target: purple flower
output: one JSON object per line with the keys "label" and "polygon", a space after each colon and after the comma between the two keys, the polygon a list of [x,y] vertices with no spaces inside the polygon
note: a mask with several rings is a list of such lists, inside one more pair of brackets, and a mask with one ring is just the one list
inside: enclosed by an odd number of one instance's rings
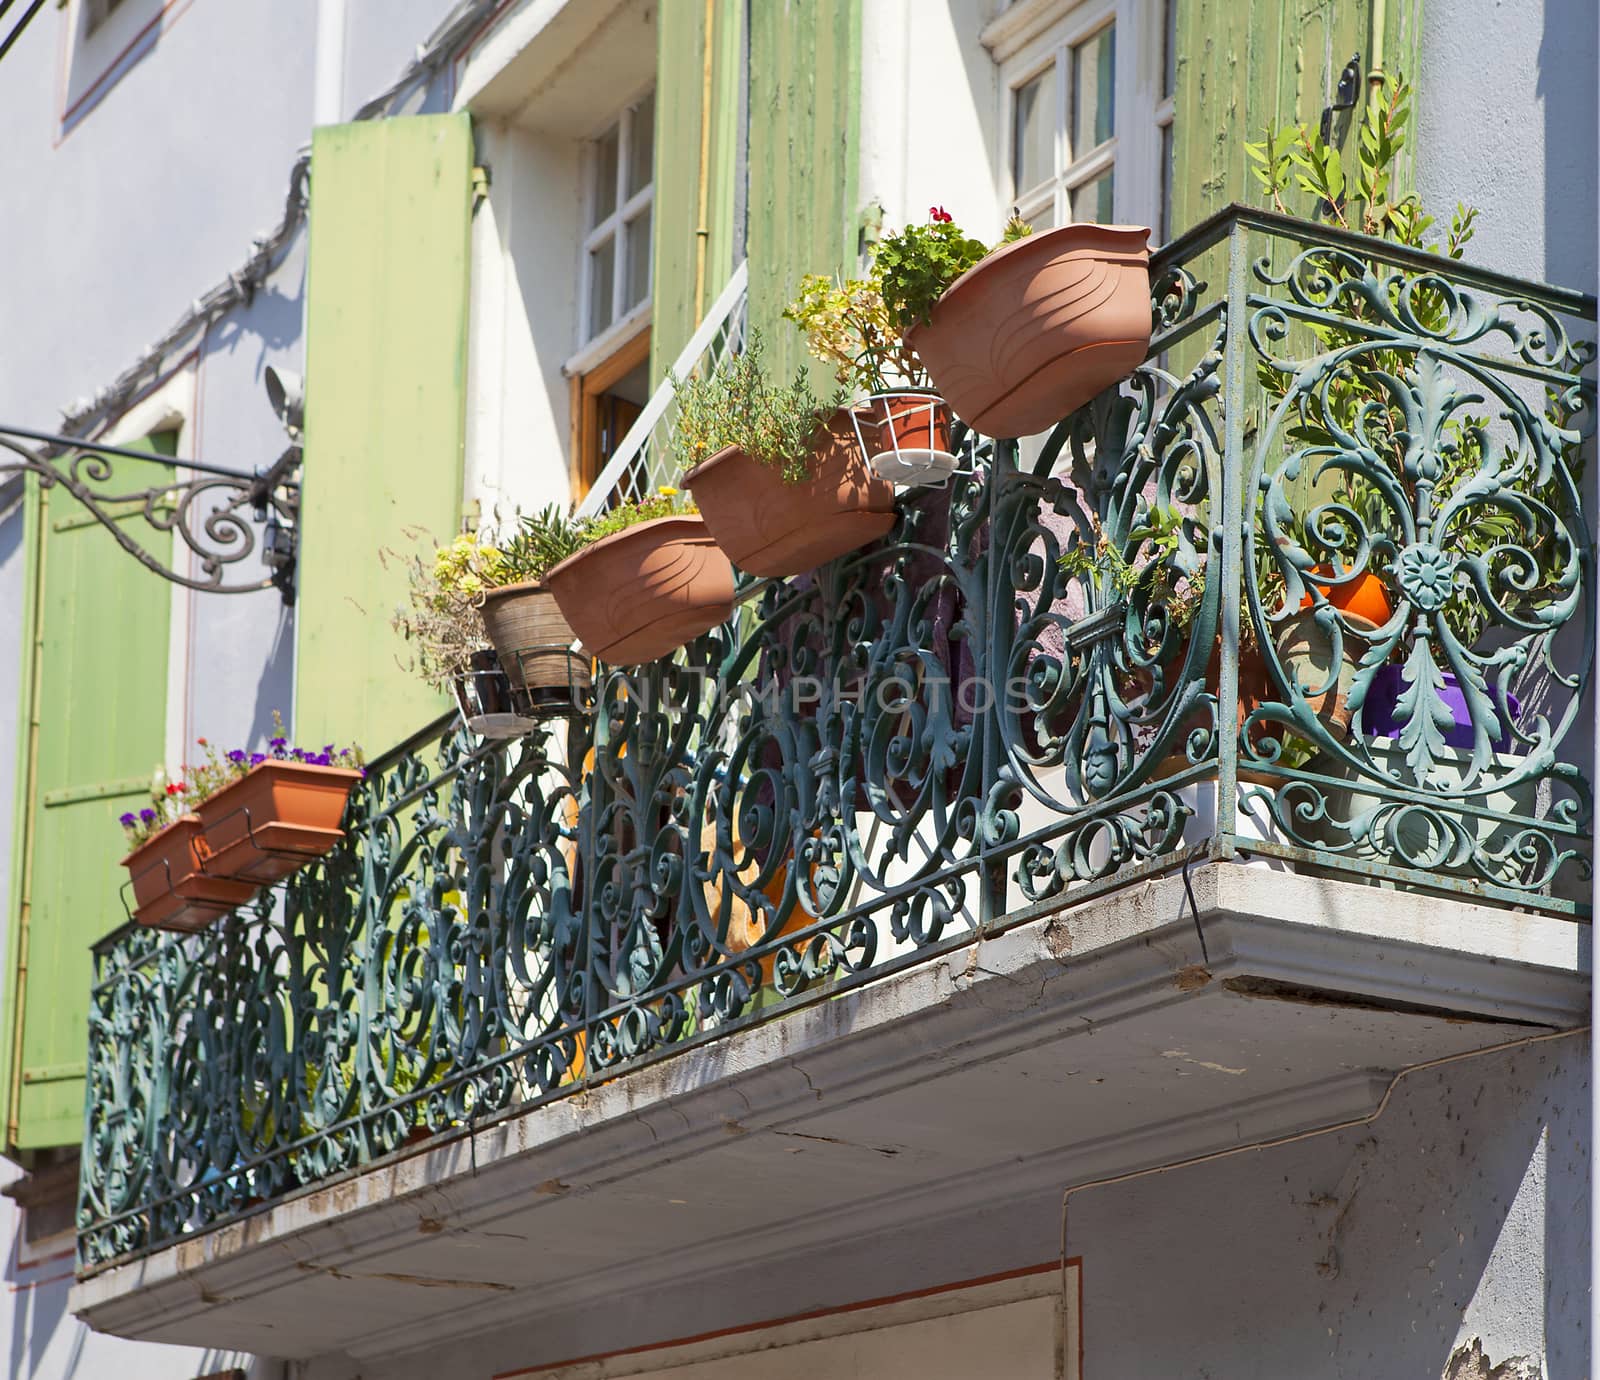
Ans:
{"label": "purple flower", "polygon": [[131,811],[120,816],[120,822],[124,827],[131,828],[135,826],[138,821],[136,816]]}
{"label": "purple flower", "polygon": [[139,817],[140,821],[147,824],[156,820],[157,814],[155,810],[150,808],[144,808],[139,813]]}
{"label": "purple flower", "polygon": [[323,754],[331,757],[335,751],[335,744],[325,744],[322,750]]}
{"label": "purple flower", "polygon": [[284,748],[287,744],[287,738],[280,736],[269,739],[269,745],[271,748],[278,749]]}
{"label": "purple flower", "polygon": [[246,759],[245,751],[236,749],[231,751],[226,755],[228,761],[236,765],[244,763]]}
{"label": "purple flower", "polygon": [[261,753],[251,753],[249,759],[249,763],[252,767],[258,765],[266,760],[266,755]]}

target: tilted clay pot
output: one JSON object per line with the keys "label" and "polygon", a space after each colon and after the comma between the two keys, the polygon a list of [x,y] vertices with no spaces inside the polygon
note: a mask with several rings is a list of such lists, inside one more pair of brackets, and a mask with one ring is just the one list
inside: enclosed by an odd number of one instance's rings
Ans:
{"label": "tilted clay pot", "polygon": [[133,918],[142,926],[186,932],[197,931],[253,896],[258,886],[207,874],[200,818],[192,814],[183,816],[150,838],[122,860],[128,870],[135,903]]}
{"label": "tilted clay pot", "polygon": [[682,482],[694,495],[708,530],[731,561],[741,568],[760,577],[777,578],[801,574],[884,536],[895,522],[893,484],[873,476],[864,462],[849,409],[841,409],[817,435],[807,478],[797,483],[786,482],[779,468],[754,459],[737,447],[727,447],[689,472]]}
{"label": "tilted clay pot", "polygon": [[928,321],[909,330],[905,339],[921,358],[937,388],[958,416],[983,435],[1009,438],[1040,433],[1133,371],[1147,355],[1152,325],[1148,265],[1148,229],[1082,223],[1034,234],[997,249],[957,279],[934,304]]}
{"label": "tilted clay pot", "polygon": [[290,875],[307,862],[328,853],[344,837],[341,822],[350,792],[362,778],[361,770],[270,759],[255,766],[247,774],[199,804],[197,810],[203,829],[208,871],[228,878],[264,886]]}
{"label": "tilted clay pot", "polygon": [[583,646],[598,659],[617,665],[637,664],[663,657],[731,616],[734,587],[733,567],[698,515],[673,515],[640,523],[597,541],[549,570],[545,581]]}

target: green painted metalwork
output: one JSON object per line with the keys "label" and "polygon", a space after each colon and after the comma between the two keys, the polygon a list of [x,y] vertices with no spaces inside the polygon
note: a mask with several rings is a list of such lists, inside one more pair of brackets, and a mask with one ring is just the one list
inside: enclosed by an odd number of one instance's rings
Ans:
{"label": "green painted metalwork", "polygon": [[[1591,774],[1578,711],[1590,679],[1594,544],[1578,481],[1594,431],[1593,299],[1272,215],[1236,208],[1199,227],[1157,258],[1151,361],[1132,378],[1028,443],[957,435],[971,471],[906,501],[884,542],[790,582],[751,582],[732,620],[666,662],[599,676],[594,713],[505,745],[478,743],[443,720],[374,766],[351,809],[348,844],[245,911],[194,937],[119,930],[97,949],[79,1244],[84,1269],[142,1252],[398,1150],[415,1134],[459,1132],[612,1076],[1196,857],[1257,856],[1323,875],[1573,915],[1587,886]],[[1363,624],[1333,602],[1366,572],[1389,588],[1392,617]],[[1387,743],[1377,737],[1380,682],[1399,675]],[[1325,642],[1324,671],[1295,653],[1295,638]],[[1460,686],[1460,708],[1446,727],[1445,672]]]}

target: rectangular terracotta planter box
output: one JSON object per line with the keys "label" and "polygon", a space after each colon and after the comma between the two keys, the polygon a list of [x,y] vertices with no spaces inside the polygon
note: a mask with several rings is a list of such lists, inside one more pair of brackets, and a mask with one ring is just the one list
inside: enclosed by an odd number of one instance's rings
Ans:
{"label": "rectangular terracotta planter box", "polygon": [[340,824],[351,791],[363,774],[359,770],[268,759],[197,807],[207,852],[206,867],[211,874],[258,886],[268,885],[292,874],[307,862],[328,853],[345,836]]}
{"label": "rectangular terracotta planter box", "polygon": [[251,899],[258,888],[254,883],[226,879],[207,871],[201,821],[196,815],[185,815],[142,844],[122,861],[129,871],[135,906],[132,916],[139,925],[189,933],[206,927],[222,915]]}

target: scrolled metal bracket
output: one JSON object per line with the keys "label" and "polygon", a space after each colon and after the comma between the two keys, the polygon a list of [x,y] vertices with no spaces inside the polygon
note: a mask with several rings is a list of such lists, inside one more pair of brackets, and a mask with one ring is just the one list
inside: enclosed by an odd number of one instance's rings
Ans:
{"label": "scrolled metal bracket", "polygon": [[[302,449],[296,440],[270,465],[251,474],[116,446],[103,445],[21,428],[0,426],[0,478],[33,474],[44,488],[61,488],[112,534],[120,546],[149,570],[174,583],[200,591],[236,594],[277,588],[286,605],[293,605]],[[119,460],[164,466],[172,471],[171,482],[134,488],[118,488]],[[149,533],[172,533],[181,541],[166,559],[151,551],[148,535],[134,536],[128,529],[142,522]],[[266,574],[242,580],[244,562],[259,550]],[[188,563],[180,553],[185,547],[198,560]]]}

